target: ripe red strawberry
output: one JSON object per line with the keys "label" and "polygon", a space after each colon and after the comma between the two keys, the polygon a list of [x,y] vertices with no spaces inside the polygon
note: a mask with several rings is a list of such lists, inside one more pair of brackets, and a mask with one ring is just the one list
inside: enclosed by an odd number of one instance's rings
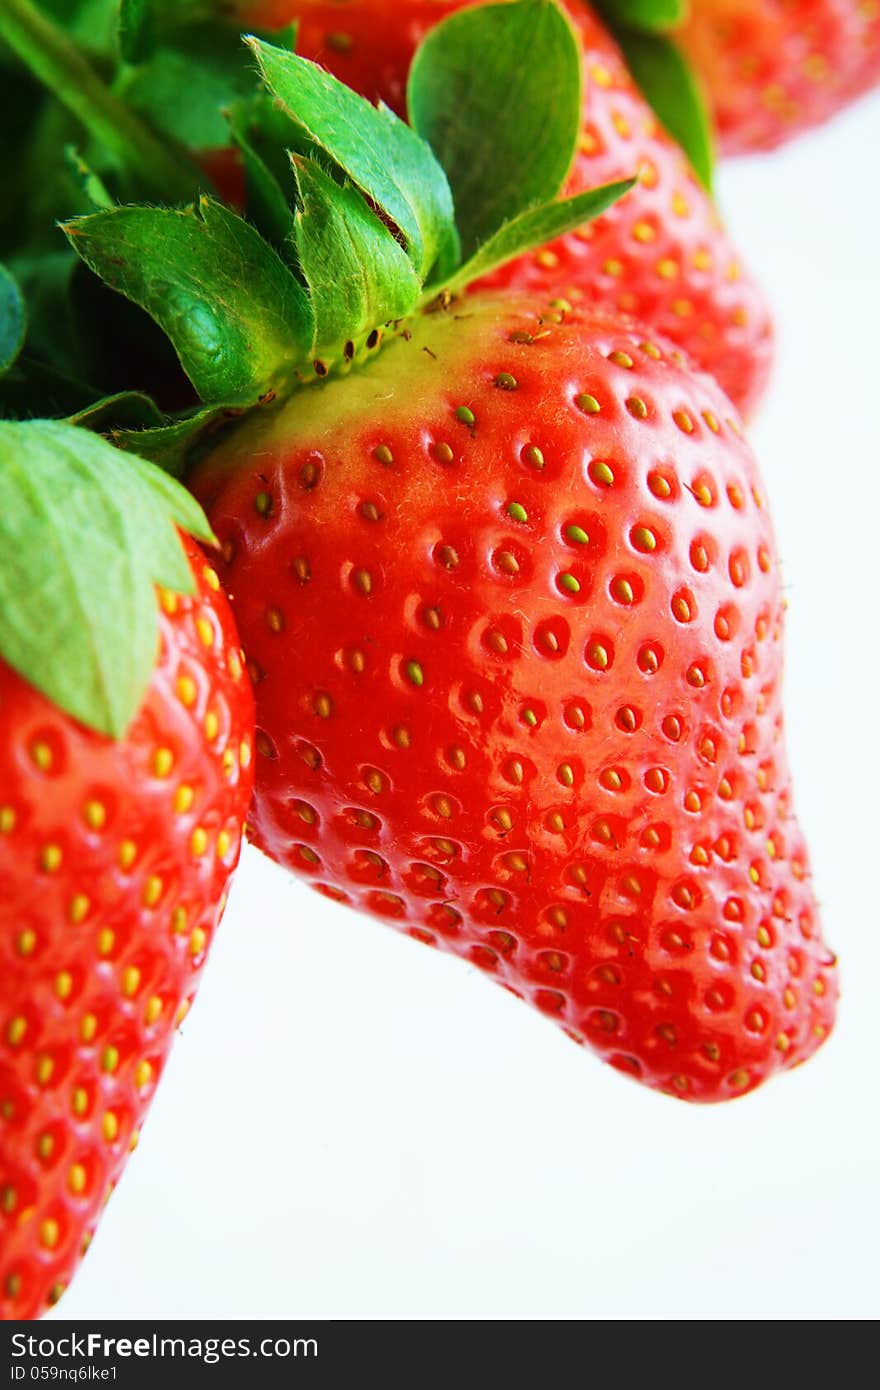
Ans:
{"label": "ripe red strawberry", "polygon": [[588,310],[543,314],[533,306],[473,300],[463,312],[426,317],[357,376],[299,395],[275,417],[239,432],[200,468],[195,483],[225,549],[223,569],[256,683],[258,773],[252,835],[261,848],[333,897],[383,916],[416,938],[465,956],[557,1020],[575,1039],[650,1085],[691,1100],[722,1100],[809,1056],[831,1027],[836,990],[834,962],[820,938],[805,848],[792,811],[780,716],[782,601],[773,536],[753,458],[722,394],[684,368],[675,351]]}
{"label": "ripe red strawberry", "polygon": [[161,648],[146,696],[128,732],[118,742],[78,724],[0,659],[0,1318],[36,1318],[61,1295],[89,1242],[107,1199],[121,1173],[155,1090],[174,1034],[192,1001],[237,859],[252,782],[253,704],[232,618],[214,570],[192,541],[185,545],[197,589],[192,597],[165,590],[161,595]]}
{"label": "ripe red strawberry", "polygon": [[677,36],[700,75],[712,105],[722,146],[726,154],[772,149],[823,121],[880,82],[880,7],[875,0],[692,0],[687,20]]}
{"label": "ripe red strawberry", "polygon": [[[780,707],[782,605],[773,536],[753,458],[726,395],[667,341],[584,303],[460,291],[507,259],[604,211],[621,186],[555,202],[579,122],[578,44],[556,7],[530,0],[454,16],[435,31],[412,71],[414,133],[285,49],[253,41],[264,80],[297,139],[295,212],[271,172],[278,154],[258,116],[243,144],[261,191],[258,209],[268,239],[209,199],[194,213],[121,207],[76,220],[67,231],[85,262],[164,325],[208,408],[189,426],[200,446],[191,484],[210,512],[257,694],[255,842],[330,896],[385,917],[416,938],[465,956],[558,1021],[571,1036],[651,1086],[694,1101],[732,1098],[812,1053],[832,1026],[836,964],[820,936],[805,849],[792,812]],[[519,71],[522,51],[532,55],[535,106],[526,108],[504,62],[478,67],[490,45]],[[478,72],[497,126],[459,99],[453,78]],[[539,159],[521,133],[544,121],[546,148]],[[470,168],[482,169],[481,198],[467,197]]]}
{"label": "ripe red strawberry", "polygon": [[[659,125],[628,72],[618,48],[593,12],[576,1],[567,6],[583,43],[584,105],[581,139],[567,189],[570,195],[638,172],[639,187],[595,221],[500,269],[485,284],[602,305],[633,317],[685,350],[697,365],[712,373],[744,414],[754,410],[768,382],[773,352],[772,320],[765,298],[734,248],[708,195],[698,182],[681,149]],[[270,26],[299,20],[297,51],[323,65],[357,91],[403,111],[406,74],[416,45],[433,24],[463,5],[462,0],[350,0],[341,5],[330,0],[261,0],[246,10],[248,22]]]}

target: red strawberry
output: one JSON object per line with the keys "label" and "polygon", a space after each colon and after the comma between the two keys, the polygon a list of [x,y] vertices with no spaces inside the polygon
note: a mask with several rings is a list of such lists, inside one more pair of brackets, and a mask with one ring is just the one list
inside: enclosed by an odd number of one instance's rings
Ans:
{"label": "red strawberry", "polygon": [[771,149],[827,119],[880,81],[880,7],[875,0],[691,0],[688,17],[678,37],[700,75],[714,110],[723,150],[730,154]]}
{"label": "red strawberry", "polygon": [[161,648],[143,704],[124,737],[117,742],[74,721],[0,659],[0,1318],[35,1318],[60,1297],[83,1253],[136,1139],[174,1035],[193,998],[237,859],[252,780],[253,707],[232,618],[213,569],[191,541],[185,550],[197,584],[194,596],[161,591]]}
{"label": "red strawberry", "polygon": [[[505,266],[484,284],[603,305],[634,317],[686,350],[696,364],[712,373],[744,414],[754,410],[767,384],[772,360],[772,321],[761,291],[742,264],[707,193],[700,186],[679,146],[662,130],[630,76],[617,47],[591,10],[575,1],[567,6],[583,43],[585,88],[582,136],[566,192],[571,194],[639,172],[640,186],[595,222]],[[298,19],[297,51],[321,64],[357,90],[402,112],[406,74],[416,45],[432,25],[464,4],[457,0],[347,0],[343,5],[330,0],[261,0],[246,8],[246,21],[271,27]]]}
{"label": "red strawberry", "polygon": [[[754,462],[728,398],[672,344],[588,304],[459,292],[500,263],[606,209],[621,187],[554,199],[578,126],[578,43],[555,6],[527,2],[455,15],[435,31],[412,74],[416,134],[284,48],[253,41],[263,80],[298,137],[296,212],[269,171],[279,157],[265,126],[252,125],[267,159],[250,154],[267,238],[208,199],[195,214],[141,207],[108,209],[68,226],[71,242],[89,266],[164,324],[207,407],[191,424],[200,459],[190,479],[222,543],[223,571],[257,688],[255,842],[331,897],[385,917],[413,936],[474,961],[645,1084],[691,1100],[725,1100],[810,1055],[832,1026],[836,964],[821,940],[804,846],[793,815],[780,718],[782,602],[772,532]],[[541,102],[529,110],[510,72],[529,51]],[[558,96],[540,159],[521,135],[543,119],[549,92]],[[483,198],[449,196],[479,167]],[[459,98],[479,70],[482,107]],[[504,60],[478,68],[491,43]]]}
{"label": "red strawberry", "polygon": [[685,368],[678,353],[588,309],[544,312],[525,304],[475,299],[457,312],[424,317],[359,374],[298,395],[274,417],[245,426],[200,467],[195,484],[225,549],[223,570],[257,686],[257,774],[253,835],[258,846],[332,897],[381,915],[418,939],[465,956],[558,1021],[572,1037],[651,1086],[691,1100],[723,1100],[808,1057],[831,1028],[836,990],[834,959],[821,942],[805,847],[793,816],[780,713],[782,601],[773,536],[753,458],[721,392]]}

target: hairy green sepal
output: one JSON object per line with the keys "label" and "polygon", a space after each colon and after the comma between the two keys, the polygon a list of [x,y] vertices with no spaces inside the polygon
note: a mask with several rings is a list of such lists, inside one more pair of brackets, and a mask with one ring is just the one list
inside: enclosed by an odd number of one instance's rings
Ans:
{"label": "hairy green sepal", "polygon": [[465,287],[474,280],[487,275],[514,257],[541,246],[599,216],[635,185],[636,177],[595,188],[570,198],[543,205],[525,212],[506,224],[477,248],[472,257],[450,278],[447,288],[454,292]]}
{"label": "hairy green sepal", "polygon": [[380,220],[375,217],[356,188],[335,183],[316,163],[297,157],[295,168],[301,203],[295,222],[295,238],[301,268],[311,292],[317,315],[313,354],[319,361],[324,353],[334,354],[340,341],[356,344],[379,323],[411,314],[418,304],[422,284],[404,250]]}
{"label": "hairy green sepal", "polygon": [[214,539],[200,507],[181,486],[155,466],[118,450],[90,432],[58,421],[0,422],[0,657],[60,708],[90,728],[113,737],[121,737],[140,706],[156,662],[158,637],[157,582],[183,594],[194,592],[194,581],[176,527],[210,544]]}

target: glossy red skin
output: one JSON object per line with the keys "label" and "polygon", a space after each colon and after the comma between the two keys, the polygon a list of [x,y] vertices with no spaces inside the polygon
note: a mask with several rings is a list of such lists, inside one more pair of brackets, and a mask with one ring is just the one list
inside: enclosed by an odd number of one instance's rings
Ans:
{"label": "glossy red skin", "polygon": [[880,7],[875,0],[692,0],[689,18],[679,36],[710,97],[723,151],[730,154],[769,150],[827,119],[880,82]]}
{"label": "glossy red skin", "polygon": [[[380,915],[411,936],[465,957],[554,1018],[575,1039],[650,1086],[690,1100],[721,1101],[808,1057],[831,1029],[836,993],[834,959],[821,941],[805,846],[791,811],[780,702],[782,601],[773,534],[752,455],[729,404],[712,380],[685,367],[680,353],[590,309],[558,314],[535,302],[471,298],[448,314],[434,313],[351,377],[303,389],[286,406],[245,424],[202,465],[193,483],[225,548],[223,570],[257,689],[257,783],[252,824],[256,845],[331,897]],[[594,473],[600,460],[611,461],[613,486]],[[575,401],[586,392],[601,406],[589,415]],[[566,537],[573,523],[589,534],[587,545]],[[526,523],[507,515],[511,501],[526,508]],[[636,535],[633,527],[651,527],[656,547]]]}
{"label": "glossy red skin", "polygon": [[[631,79],[617,47],[590,9],[573,1],[568,7],[584,46],[584,109],[581,145],[565,191],[568,195],[638,173],[641,183],[597,221],[505,266],[481,285],[595,303],[633,317],[683,348],[698,366],[711,372],[745,415],[754,411],[767,385],[773,358],[772,319],[763,294],[740,260],[712,204],[700,186],[678,145],[661,129]],[[415,48],[433,24],[471,0],[320,0],[260,0],[246,12],[252,22],[272,26],[299,19],[298,51],[323,65],[350,86],[403,112],[406,74]]]}
{"label": "glossy red skin", "polygon": [[[186,543],[199,588],[193,597],[162,594],[160,656],[143,705],[125,738],[116,743],[77,725],[0,661],[0,1318],[35,1319],[60,1296],[76,1268],[134,1145],[178,1025],[196,990],[239,852],[253,778],[253,701],[232,617],[214,571],[194,544]],[[84,808],[93,800],[105,808],[105,825],[91,829]],[[186,704],[177,685],[181,676],[195,681],[195,702]],[[158,748],[173,753],[173,767],[158,770],[154,762]],[[52,765],[44,771],[33,755],[38,747],[50,750]],[[190,810],[176,802],[183,784],[195,792]],[[47,846],[62,851],[61,863],[50,872]],[[208,834],[204,849],[192,837],[201,828]],[[216,733],[205,726],[216,715]]]}

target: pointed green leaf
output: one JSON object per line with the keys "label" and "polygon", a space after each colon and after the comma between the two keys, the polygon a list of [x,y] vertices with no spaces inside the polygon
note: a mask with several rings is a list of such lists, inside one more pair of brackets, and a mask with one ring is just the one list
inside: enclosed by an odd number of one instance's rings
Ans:
{"label": "pointed green leaf", "polygon": [[412,127],[432,146],[450,180],[464,253],[468,256],[503,224],[533,206],[547,202],[559,193],[574,157],[581,118],[582,77],[579,47],[570,23],[553,0],[522,0],[458,11],[433,29],[416,54],[409,76],[408,99]]}
{"label": "pointed green leaf", "polygon": [[203,197],[197,212],[143,207],[122,207],[74,220],[64,228],[76,252],[109,285],[148,311],[172,340],[183,367],[203,401],[250,405],[299,362],[308,360],[314,333],[312,310],[303,287],[254,228],[217,202]]}
{"label": "pointed green leaf", "polygon": [[247,215],[264,237],[284,256],[289,256],[293,248],[294,222],[293,199],[285,197],[284,180],[290,181],[289,163],[281,151],[286,169],[277,169],[278,159],[273,157],[274,150],[264,151],[265,141],[262,137],[261,121],[265,114],[251,102],[234,103],[227,113],[231,135],[241,153],[245,171],[247,194]]}
{"label": "pointed green leaf", "polygon": [[0,423],[0,656],[65,712],[101,733],[121,737],[140,705],[156,664],[158,630],[155,583],[192,593],[194,581],[175,526],[179,526],[206,541],[213,539],[206,520],[194,499],[178,484],[150,464],[123,454],[95,435],[61,422]]}
{"label": "pointed green leaf", "polygon": [[27,327],[27,310],[21,291],[16,281],[0,262],[0,376],[15,362],[23,345]]}
{"label": "pointed green leaf", "polygon": [[340,186],[314,162],[297,158],[294,164],[302,205],[296,217],[296,243],[300,266],[310,288],[316,317],[315,358],[339,352],[347,340],[356,343],[366,334],[389,320],[406,316],[417,306],[422,286],[405,252],[353,186]]}
{"label": "pointed green leaf", "polygon": [[[175,522],[178,527],[205,544],[216,545],[217,541],[202,507],[191,494],[166,472],[156,467],[150,462],[132,454],[126,457],[130,467],[139,478],[144,487],[149,489],[153,495],[154,503],[160,503],[166,514]],[[180,592],[192,592],[191,581],[187,580],[186,588],[181,588]]]}
{"label": "pointed green leaf", "polygon": [[454,233],[452,200],[446,176],[427,146],[386,107],[374,107],[315,64],[282,49],[252,37],[247,40],[259,62],[266,83],[300,133],[300,152],[317,151],[330,161],[399,228],[416,271],[423,280],[440,257],[448,259]]}
{"label": "pointed green leaf", "polygon": [[89,429],[96,433],[107,434],[117,429],[141,430],[162,426],[163,420],[161,413],[150,397],[140,392],[122,392],[98,400],[68,416],[68,423]]}
{"label": "pointed green leaf", "polygon": [[683,148],[696,174],[708,191],[712,189],[714,158],[712,127],[703,95],[691,68],[675,43],[661,35],[621,28],[613,30],[634,78],[645,97],[666,129]]}
{"label": "pointed green leaf", "polygon": [[173,478],[185,478],[195,457],[216,441],[219,433],[234,424],[243,411],[211,406],[170,424],[147,428],[116,427],[111,430],[110,437],[117,448],[133,453],[152,463]]}
{"label": "pointed green leaf", "polygon": [[[637,180],[632,178],[596,188],[566,200],[556,201],[526,212],[508,223],[479,247],[475,253],[443,286],[453,292],[461,289],[510,260],[569,232],[600,215],[633,187]],[[434,292],[442,286],[436,283]]]}

